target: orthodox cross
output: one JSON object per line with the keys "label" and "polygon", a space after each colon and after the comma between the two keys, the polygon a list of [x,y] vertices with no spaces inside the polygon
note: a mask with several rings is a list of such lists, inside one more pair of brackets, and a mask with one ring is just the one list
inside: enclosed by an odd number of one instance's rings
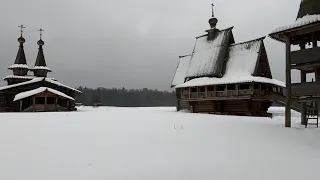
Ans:
{"label": "orthodox cross", "polygon": [[213,3],[211,4],[212,8],[212,17],[214,17],[214,4]]}
{"label": "orthodox cross", "polygon": [[41,27],[38,31],[40,32],[40,39],[42,39],[42,32],[44,32],[44,31]]}
{"label": "orthodox cross", "polygon": [[26,27],[22,25],[19,25],[21,26],[17,26],[22,30],[20,30],[21,34],[21,38],[22,36],[24,27],[25,29]]}

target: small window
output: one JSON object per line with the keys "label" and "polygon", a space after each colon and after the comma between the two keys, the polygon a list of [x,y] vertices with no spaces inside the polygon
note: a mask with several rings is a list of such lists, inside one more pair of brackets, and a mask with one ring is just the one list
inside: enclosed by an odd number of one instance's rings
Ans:
{"label": "small window", "polygon": [[225,86],[223,85],[219,85],[221,86],[217,86],[217,91],[225,91]]}
{"label": "small window", "polygon": [[192,88],[191,91],[193,93],[197,92],[197,88]]}
{"label": "small window", "polygon": [[198,91],[202,92],[205,92],[205,87],[201,87],[199,88],[200,90]]}
{"label": "small window", "polygon": [[207,89],[209,91],[214,91],[214,86],[208,86]]}
{"label": "small window", "polygon": [[47,104],[55,104],[55,98],[53,97],[47,97]]}
{"label": "small window", "polygon": [[255,83],[254,85],[254,89],[259,89],[259,84]]}
{"label": "small window", "polygon": [[236,90],[236,85],[235,84],[231,84],[227,86],[227,89],[230,90]]}
{"label": "small window", "polygon": [[36,104],[45,104],[45,97],[36,97]]}
{"label": "small window", "polygon": [[250,84],[240,84],[240,88],[241,90],[245,90],[250,89]]}

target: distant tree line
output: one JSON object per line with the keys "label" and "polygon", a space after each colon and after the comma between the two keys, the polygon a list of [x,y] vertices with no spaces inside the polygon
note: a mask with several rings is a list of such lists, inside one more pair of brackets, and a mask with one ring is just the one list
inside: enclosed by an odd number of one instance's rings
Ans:
{"label": "distant tree line", "polygon": [[76,88],[81,91],[82,95],[76,97],[76,102],[84,105],[91,106],[95,104],[100,104],[106,106],[130,107],[145,107],[168,106],[175,106],[176,102],[175,101],[175,93],[166,91],[151,90],[146,88],[142,89],[131,89],[129,90],[124,88],[120,89],[116,88],[109,89],[105,88],[97,88],[95,89],[83,87]]}

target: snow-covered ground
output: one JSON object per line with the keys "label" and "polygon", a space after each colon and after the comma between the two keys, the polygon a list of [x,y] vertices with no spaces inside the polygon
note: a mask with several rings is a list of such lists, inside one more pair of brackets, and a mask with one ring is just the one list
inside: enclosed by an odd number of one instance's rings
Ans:
{"label": "snow-covered ground", "polygon": [[[305,129],[294,122],[295,128],[284,128],[283,108],[274,108],[270,110],[276,116],[272,119],[266,118],[225,116],[176,112],[174,108],[122,108],[102,107],[98,108],[84,107],[77,112],[59,113],[48,113],[0,114],[0,140],[1,144],[0,153],[0,180],[7,180],[167,180],[296,180],[316,180],[320,179],[320,130],[313,127]],[[293,111],[294,120],[299,122],[299,114]]]}

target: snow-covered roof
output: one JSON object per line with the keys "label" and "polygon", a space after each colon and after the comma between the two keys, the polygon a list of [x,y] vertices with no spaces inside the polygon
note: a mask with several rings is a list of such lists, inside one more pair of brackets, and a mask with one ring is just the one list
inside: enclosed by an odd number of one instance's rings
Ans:
{"label": "snow-covered roof", "polygon": [[7,68],[10,69],[20,68],[23,69],[30,69],[27,64],[14,64],[9,67]]}
{"label": "snow-covered roof", "polygon": [[260,39],[251,41],[243,43],[231,45],[229,48],[229,52],[225,73],[222,78],[236,77],[241,76],[249,76],[253,75],[256,68],[257,62],[259,58],[259,53],[260,49],[263,44],[263,38]]}
{"label": "snow-covered roof", "polygon": [[[10,79],[29,79],[30,80],[35,78],[39,78],[40,77],[32,76],[21,76],[13,75],[9,75],[4,78],[3,79],[3,80]],[[49,78],[47,79],[56,80],[55,78],[54,78]]]}
{"label": "snow-covered roof", "polygon": [[3,90],[12,88],[21,86],[34,83],[42,81],[45,81],[49,83],[54,84],[58,86],[59,86],[75,91],[79,93],[83,93],[82,92],[74,88],[72,88],[61,83],[50,78],[42,78],[38,77],[36,78],[35,78],[31,80],[24,82],[20,83],[7,86],[0,87],[0,90]]}
{"label": "snow-covered roof", "polygon": [[218,30],[214,32],[214,36],[212,40],[208,40],[208,35],[202,36],[197,38],[193,52],[191,58],[189,67],[187,73],[187,77],[194,78],[192,77],[215,76],[221,76],[223,64],[232,33],[232,28],[230,28],[225,30],[219,31]]}
{"label": "snow-covered roof", "polygon": [[75,99],[61,92],[51,88],[45,87],[39,87],[39,88],[32,90],[20,93],[16,95],[13,101],[15,101],[23,99],[27,97],[28,97],[38,94],[42,92],[48,91],[55,94],[68,99],[73,100]]}
{"label": "snow-covered roof", "polygon": [[285,87],[285,83],[282,82],[275,79],[271,79],[263,77],[247,76],[233,76],[235,77],[230,76],[229,77],[217,78],[208,78],[210,77],[197,78],[189,81],[183,84],[176,86],[175,88],[194,87],[200,86],[215,85],[231,84],[240,83],[244,83],[257,82],[262,83],[273,84],[278,86]]}
{"label": "snow-covered roof", "polygon": [[52,70],[49,68],[45,66],[35,66],[31,69],[34,70],[46,70],[51,72]]}
{"label": "snow-covered roof", "polygon": [[53,84],[63,87],[68,88],[66,89],[70,89],[79,93],[83,93],[82,92],[76,89],[63,84],[57,81],[50,79],[46,78],[46,81]]}
{"label": "snow-covered roof", "polygon": [[286,31],[294,29],[308,25],[310,25],[316,23],[320,23],[320,15],[316,14],[314,15],[307,15],[297,19],[296,22],[293,23],[285,26],[280,26],[282,27],[277,28],[270,33],[270,36],[277,39],[276,34]]}
{"label": "snow-covered roof", "polygon": [[231,84],[236,83],[240,83],[257,82],[264,83],[273,84],[284,87],[286,85],[282,82],[277,80],[264,77],[259,77],[253,76],[255,72],[258,60],[259,60],[259,55],[263,42],[264,37],[259,39],[243,43],[231,45],[229,48],[229,53],[225,73],[221,78],[212,77],[204,77],[193,79],[182,84],[176,86],[176,88],[187,87],[203,86],[208,85]]}
{"label": "snow-covered roof", "polygon": [[187,55],[185,56],[181,56],[179,57],[179,61],[176,71],[175,75],[172,82],[172,87],[173,87],[180,84],[184,83],[186,76],[186,75],[189,65],[191,57],[191,55]]}
{"label": "snow-covered roof", "polygon": [[0,87],[0,91],[3,90],[12,88],[21,86],[34,83],[39,82],[43,80],[43,78],[35,78],[29,81],[24,82],[11,85]]}

